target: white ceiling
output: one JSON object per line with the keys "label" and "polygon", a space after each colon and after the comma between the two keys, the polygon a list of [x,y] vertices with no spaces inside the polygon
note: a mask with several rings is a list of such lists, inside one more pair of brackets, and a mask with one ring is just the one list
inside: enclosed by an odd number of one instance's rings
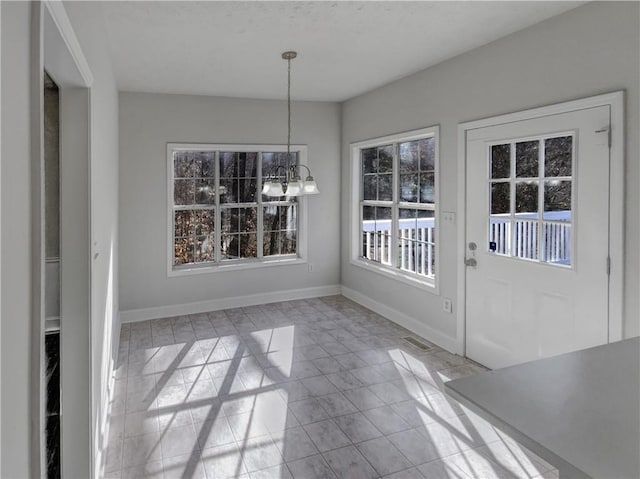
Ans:
{"label": "white ceiling", "polygon": [[292,98],[302,100],[342,101],[420,70],[580,5],[585,2],[549,2],[527,1],[488,2],[372,1],[290,1],[174,2],[145,1],[141,2],[103,2],[103,7],[108,29],[115,73],[120,90],[273,99],[286,98],[286,62],[280,58],[284,50],[297,50],[300,56],[292,62]]}

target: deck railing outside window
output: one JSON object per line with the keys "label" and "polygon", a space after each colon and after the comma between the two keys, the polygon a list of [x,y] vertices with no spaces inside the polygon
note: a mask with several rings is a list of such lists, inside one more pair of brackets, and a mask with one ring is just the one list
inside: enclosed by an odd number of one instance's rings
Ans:
{"label": "deck railing outside window", "polygon": [[[571,235],[571,211],[557,211],[553,212],[545,212],[544,220],[540,221],[536,213],[530,213],[516,214],[513,222],[509,215],[495,215],[490,218],[489,241],[495,242],[496,248],[495,253],[510,256],[560,265],[571,265],[572,240]],[[542,236],[539,235],[539,227],[542,227]],[[513,236],[513,243],[510,242]]]}
{"label": "deck railing outside window", "polygon": [[[416,219],[400,219],[398,226],[398,268],[402,270],[412,272],[422,276],[434,277],[435,273],[434,267],[435,251],[435,218],[418,218],[416,223]],[[386,265],[391,265],[391,248],[392,220],[379,220],[375,221],[362,221],[363,245],[363,256],[368,259],[374,260]]]}

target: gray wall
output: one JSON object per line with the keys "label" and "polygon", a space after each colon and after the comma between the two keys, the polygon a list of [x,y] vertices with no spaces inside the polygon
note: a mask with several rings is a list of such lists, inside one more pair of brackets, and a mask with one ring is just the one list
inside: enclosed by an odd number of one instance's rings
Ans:
{"label": "gray wall", "polygon": [[[638,152],[639,21],[638,3],[592,3],[578,8],[418,73],[348,101],[343,104],[342,129],[343,178],[349,177],[349,143],[365,139],[437,124],[441,126],[440,173],[441,171],[440,211],[457,211],[457,180],[463,172],[457,171],[457,127],[458,123],[622,89],[626,90],[626,197],[625,236],[626,249],[625,292],[625,336],[639,335],[640,329],[638,300],[639,282],[639,219],[638,215],[640,166]],[[349,264],[350,229],[347,206],[350,200],[350,190],[344,184],[342,200],[342,284],[372,298],[384,298],[385,304],[452,338],[456,336],[456,315],[442,312],[442,297],[454,298],[454,314],[461,298],[456,298],[457,277],[456,262],[461,252],[457,250],[457,226],[441,225],[439,278],[441,297],[419,290]]]}
{"label": "gray wall", "polygon": [[308,145],[308,161],[322,193],[308,198],[308,241],[309,261],[315,265],[311,274],[305,264],[177,277],[167,277],[167,171],[166,146],[167,142],[281,144],[286,141],[286,101],[273,101],[158,94],[120,93],[120,256],[120,304],[123,311],[157,307],[262,293],[339,284],[339,212],[340,204],[339,176],[340,114],[339,105],[334,103],[294,102],[292,106],[292,143]]}
{"label": "gray wall", "polygon": [[1,364],[2,394],[0,416],[2,453],[2,468],[0,476],[4,478],[19,478],[30,477],[31,430],[30,389],[29,379],[32,366],[30,354],[31,350],[30,330],[31,320],[31,229],[30,220],[31,208],[30,185],[30,43],[31,3],[1,2],[2,22],[0,31],[2,36],[1,74],[2,78],[2,146],[1,226],[2,324]]}

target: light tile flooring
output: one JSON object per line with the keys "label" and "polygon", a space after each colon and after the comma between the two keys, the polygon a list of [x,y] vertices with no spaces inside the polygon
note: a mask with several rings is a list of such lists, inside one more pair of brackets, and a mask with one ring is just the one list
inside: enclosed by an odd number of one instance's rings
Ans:
{"label": "light tile flooring", "polygon": [[557,471],[442,393],[443,380],[465,376],[483,369],[430,343],[427,353],[401,339],[411,333],[340,295],[127,324],[122,327],[107,458],[107,478],[242,478],[246,479],[383,478],[557,478]]}

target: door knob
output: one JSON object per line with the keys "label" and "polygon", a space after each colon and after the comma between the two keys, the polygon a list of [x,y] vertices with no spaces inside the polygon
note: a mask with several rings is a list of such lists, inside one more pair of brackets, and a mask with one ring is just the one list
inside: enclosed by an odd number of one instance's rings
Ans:
{"label": "door knob", "polygon": [[477,260],[474,258],[465,258],[465,264],[466,266],[475,267],[477,266]]}

